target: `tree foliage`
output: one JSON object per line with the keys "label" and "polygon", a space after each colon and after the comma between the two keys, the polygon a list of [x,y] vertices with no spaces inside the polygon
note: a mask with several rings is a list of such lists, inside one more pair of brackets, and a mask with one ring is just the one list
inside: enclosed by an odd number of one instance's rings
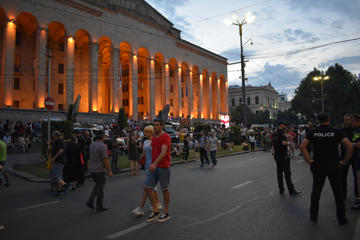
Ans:
{"label": "tree foliage", "polygon": [[120,108],[118,116],[118,126],[120,130],[124,129],[128,127],[128,122],[126,114],[124,108]]}
{"label": "tree foliage", "polygon": [[342,118],[345,113],[360,112],[360,101],[358,97],[360,93],[360,85],[358,78],[338,64],[333,65],[335,66],[330,66],[325,73],[317,69],[316,68],[305,77],[301,82],[299,86],[295,91],[295,95],[292,101],[292,110],[305,116],[307,120],[315,120],[316,114],[317,113],[321,112],[321,87],[320,82],[313,81],[313,77],[326,74],[331,78],[325,81],[323,86],[325,111],[329,113],[334,123],[339,125],[342,121]]}
{"label": "tree foliage", "polygon": [[270,114],[268,110],[262,111],[258,113],[252,113],[248,106],[245,106],[245,111],[243,105],[238,105],[231,113],[231,121],[235,122],[236,124],[240,124],[244,122],[243,119],[243,112],[246,111],[247,119],[247,124],[248,128],[252,124],[269,124],[273,122],[270,118]]}

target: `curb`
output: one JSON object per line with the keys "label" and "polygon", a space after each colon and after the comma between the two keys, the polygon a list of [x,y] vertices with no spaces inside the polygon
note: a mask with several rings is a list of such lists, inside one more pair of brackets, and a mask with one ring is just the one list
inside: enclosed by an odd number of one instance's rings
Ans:
{"label": "curb", "polygon": [[[12,169],[8,169],[7,172],[31,182],[40,183],[50,183],[50,180],[44,178],[38,177],[32,174],[25,172]],[[229,153],[230,154],[217,155],[216,158],[221,158],[235,156],[250,153],[250,151],[241,151],[243,152]],[[114,175],[122,174],[123,173],[130,172],[130,168],[127,168],[123,169],[119,170],[121,171],[113,172]],[[185,160],[179,160],[171,163],[171,167],[172,166],[185,163]],[[90,174],[85,174],[85,179],[90,178]],[[198,161],[196,159],[189,159],[188,162]],[[262,151],[262,149],[257,149],[259,150],[255,150],[255,152],[260,151]]]}

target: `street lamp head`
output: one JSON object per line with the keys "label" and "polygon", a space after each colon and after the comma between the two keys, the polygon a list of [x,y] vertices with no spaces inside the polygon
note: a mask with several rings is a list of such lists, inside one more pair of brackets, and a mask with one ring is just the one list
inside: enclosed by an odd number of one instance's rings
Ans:
{"label": "street lamp head", "polygon": [[243,21],[243,24],[249,24],[255,21],[256,17],[255,15],[254,15],[250,12],[248,12],[245,17]]}
{"label": "street lamp head", "polygon": [[313,77],[314,82],[315,81],[319,81],[320,79],[320,77],[316,76],[317,77]]}
{"label": "street lamp head", "polygon": [[324,79],[325,80],[329,80],[331,78],[329,76],[325,76]]}

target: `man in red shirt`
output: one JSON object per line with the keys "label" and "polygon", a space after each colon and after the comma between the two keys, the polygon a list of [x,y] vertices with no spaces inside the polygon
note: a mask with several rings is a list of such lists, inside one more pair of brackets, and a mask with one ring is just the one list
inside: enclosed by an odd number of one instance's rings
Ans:
{"label": "man in red shirt", "polygon": [[[148,222],[151,222],[158,218],[158,222],[164,222],[170,219],[170,216],[168,212],[170,197],[169,190],[168,190],[170,179],[170,166],[171,140],[169,135],[163,131],[163,120],[154,120],[154,126],[155,136],[153,136],[151,145],[152,149],[152,162],[149,168],[150,173],[150,177],[148,182],[146,182],[145,187],[151,202],[152,206],[152,211],[147,219]],[[159,211],[155,199],[154,192],[154,188],[159,181],[160,185],[163,194],[165,207],[164,212],[160,217]]]}

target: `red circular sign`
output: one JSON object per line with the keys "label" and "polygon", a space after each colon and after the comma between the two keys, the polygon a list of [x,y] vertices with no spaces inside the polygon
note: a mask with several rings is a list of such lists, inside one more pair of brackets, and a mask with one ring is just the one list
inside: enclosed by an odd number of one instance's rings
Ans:
{"label": "red circular sign", "polygon": [[45,107],[49,110],[53,110],[55,106],[55,103],[53,98],[51,97],[46,97],[45,100]]}

